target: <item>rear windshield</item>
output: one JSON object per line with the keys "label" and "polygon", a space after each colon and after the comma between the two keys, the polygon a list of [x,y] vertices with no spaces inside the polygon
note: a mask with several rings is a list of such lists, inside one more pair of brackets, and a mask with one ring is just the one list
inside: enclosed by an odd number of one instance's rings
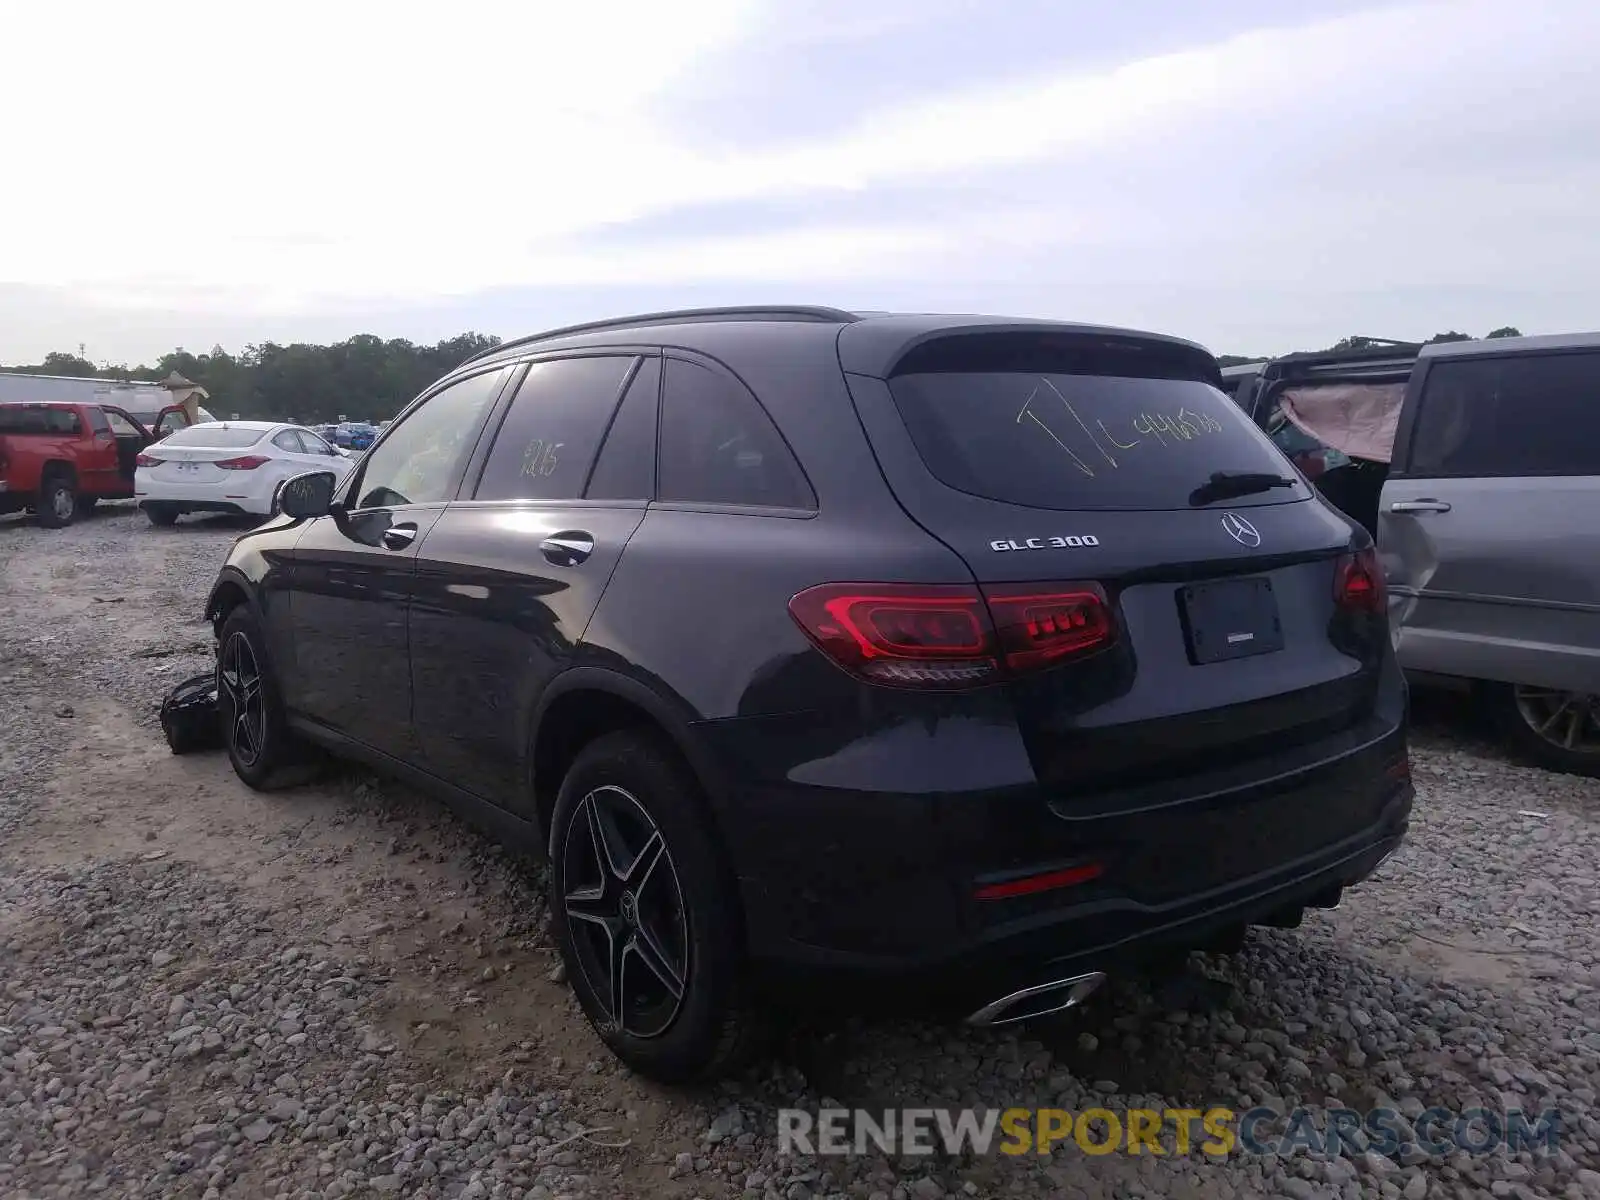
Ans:
{"label": "rear windshield", "polygon": [[0,405],[0,435],[52,434],[75,435],[81,431],[79,419],[75,411],[68,409]]}
{"label": "rear windshield", "polygon": [[1162,510],[1190,507],[1195,492],[1216,472],[1289,477],[1295,484],[1226,499],[1229,507],[1305,499],[1309,494],[1280,453],[1224,393],[1195,379],[1019,372],[947,372],[900,375],[889,382],[896,405],[926,466],[945,485],[984,498],[1037,508],[1071,510],[1116,509]]}
{"label": "rear windshield", "polygon": [[164,439],[164,445],[185,447],[240,448],[252,445],[263,438],[268,431],[264,429],[242,428],[222,423],[194,425],[176,432]]}

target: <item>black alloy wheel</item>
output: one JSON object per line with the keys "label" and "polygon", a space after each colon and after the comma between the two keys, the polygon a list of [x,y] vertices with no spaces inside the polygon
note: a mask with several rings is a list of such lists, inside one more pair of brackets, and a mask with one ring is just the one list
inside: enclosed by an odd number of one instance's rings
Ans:
{"label": "black alloy wheel", "polygon": [[567,827],[563,848],[563,908],[571,934],[573,949],[587,984],[609,1015],[609,1031],[648,1041],[669,1030],[681,1009],[691,969],[689,919],[675,865],[663,834],[639,800],[618,785],[604,785],[584,795]]}
{"label": "black alloy wheel", "polygon": [[223,741],[237,776],[254,790],[269,791],[305,782],[316,776],[322,760],[317,751],[290,732],[273,671],[265,649],[265,639],[252,609],[243,603],[231,611],[219,631],[216,675],[218,720]]}
{"label": "black alloy wheel", "polygon": [[665,737],[637,727],[603,734],[584,746],[564,772],[549,820],[549,897],[551,921],[571,987],[589,1023],[616,1057],[645,1077],[666,1084],[704,1082],[740,1070],[762,1046],[770,1026],[751,987],[737,881],[717,834],[709,803],[694,773]]}
{"label": "black alloy wheel", "polygon": [[248,770],[259,764],[266,747],[266,713],[261,669],[248,636],[240,629],[229,634],[221,649],[218,668],[218,685],[228,747],[237,763]]}

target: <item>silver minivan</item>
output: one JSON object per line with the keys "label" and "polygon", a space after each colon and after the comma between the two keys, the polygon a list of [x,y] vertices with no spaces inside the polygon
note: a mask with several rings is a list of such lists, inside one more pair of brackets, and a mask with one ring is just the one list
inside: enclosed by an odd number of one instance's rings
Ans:
{"label": "silver minivan", "polygon": [[[1269,365],[1256,394],[1255,418],[1288,450],[1305,442],[1330,448],[1347,468],[1325,474],[1327,498],[1374,529],[1384,564],[1400,660],[1415,682],[1471,687],[1514,747],[1542,766],[1600,776],[1600,333],[1429,344],[1389,361],[1386,375],[1365,362],[1366,380],[1357,379],[1346,364],[1280,372]],[[1366,503],[1341,505],[1331,485],[1353,466]]]}

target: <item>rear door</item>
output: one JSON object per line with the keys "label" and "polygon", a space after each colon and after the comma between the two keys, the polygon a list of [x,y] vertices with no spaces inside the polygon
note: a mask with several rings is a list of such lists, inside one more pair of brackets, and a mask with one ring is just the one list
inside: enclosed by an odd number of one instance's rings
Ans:
{"label": "rear door", "polygon": [[1382,494],[1380,538],[1403,666],[1419,671],[1593,693],[1600,672],[1600,488],[1600,350],[1430,358],[1408,396],[1395,469]]}
{"label": "rear door", "polygon": [[525,767],[534,706],[550,680],[572,662],[593,612],[652,495],[660,360],[653,356],[611,353],[540,360],[527,366],[474,463],[461,492],[422,541],[410,618],[411,668],[417,727],[428,770],[513,811],[529,802]]}
{"label": "rear door", "polygon": [[978,581],[1062,595],[1096,586],[1105,590],[1121,632],[1115,649],[1070,670],[1049,672],[1012,685],[1021,726],[1040,779],[1086,792],[1228,763],[1338,731],[1368,713],[1378,662],[1342,651],[1330,639],[1337,559],[1358,536],[1349,522],[1321,503],[1262,432],[1216,386],[1212,360],[1157,343],[1006,334],[971,336],[913,350],[885,380],[852,375],[851,389],[889,482],[912,517],[961,555]]}

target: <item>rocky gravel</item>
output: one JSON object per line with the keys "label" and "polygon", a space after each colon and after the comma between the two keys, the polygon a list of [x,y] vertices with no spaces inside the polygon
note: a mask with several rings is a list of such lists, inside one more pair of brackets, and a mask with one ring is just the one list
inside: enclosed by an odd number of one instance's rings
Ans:
{"label": "rocky gravel", "polygon": [[[949,1196],[1600,1197],[1600,783],[1508,763],[1453,706],[1422,707],[1413,760],[1419,795],[1412,836],[1374,879],[1296,930],[1256,931],[1236,956],[1195,956],[1190,970],[1211,983],[1181,1004],[1150,983],[1118,979],[1081,1010],[1018,1032],[979,1032],[915,1022],[813,1021],[793,1028],[746,1078],[700,1092],[658,1089],[617,1068],[582,1024],[545,937],[539,867],[503,853],[430,802],[354,770],[273,798],[246,792],[220,755],[171,756],[161,741],[154,706],[167,687],[206,667],[210,641],[198,607],[237,526],[193,519],[159,531],[123,505],[60,532],[0,520],[0,1197],[751,1197],[931,1200]],[[1563,1127],[1555,1150],[1436,1155],[1356,1134],[1333,1156],[1176,1153],[1090,1155],[1068,1140],[1048,1155],[830,1157],[779,1154],[776,1113],[784,1107],[1194,1108],[1393,1108],[1406,1134],[1428,1108],[1559,1110]]]}

